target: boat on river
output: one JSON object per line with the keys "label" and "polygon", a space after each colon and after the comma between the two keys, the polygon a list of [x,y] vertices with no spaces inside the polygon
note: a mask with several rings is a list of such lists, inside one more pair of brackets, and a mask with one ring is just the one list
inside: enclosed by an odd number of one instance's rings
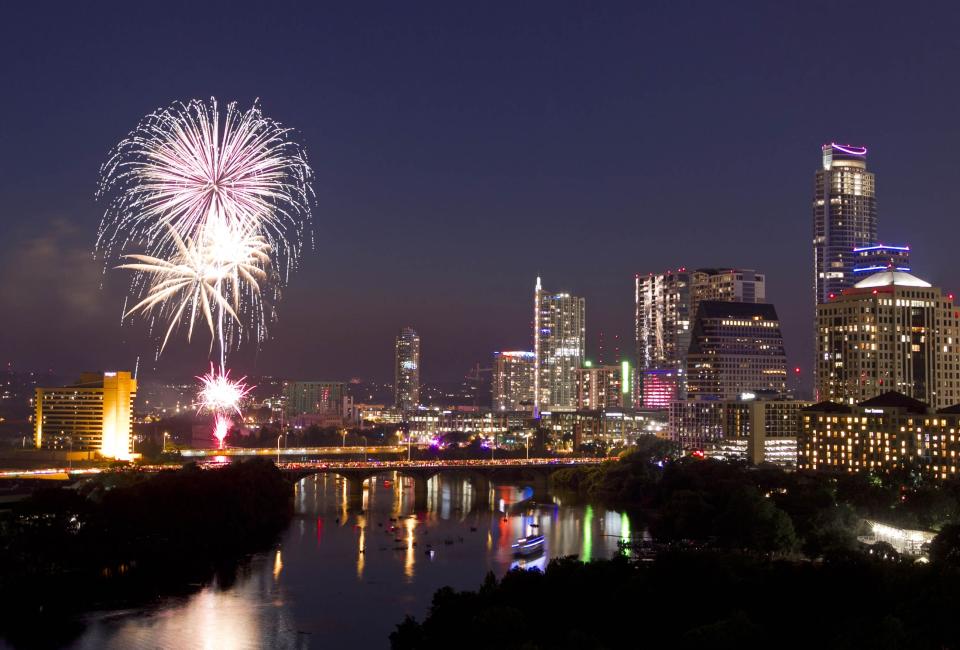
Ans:
{"label": "boat on river", "polygon": [[545,539],[543,535],[537,535],[520,538],[512,546],[515,555],[524,556],[529,556],[543,552],[545,545]]}

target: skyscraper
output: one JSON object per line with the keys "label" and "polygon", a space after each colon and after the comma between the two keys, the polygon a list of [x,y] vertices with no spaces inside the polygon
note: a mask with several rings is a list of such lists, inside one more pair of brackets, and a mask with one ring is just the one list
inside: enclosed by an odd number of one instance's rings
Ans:
{"label": "skyscraper", "polygon": [[761,391],[782,395],[786,393],[786,358],[779,320],[774,305],[715,301],[702,301],[699,306],[692,334],[687,363],[687,387],[690,400],[734,400],[743,393]]}
{"label": "skyscraper", "polygon": [[705,268],[690,272],[682,266],[678,271],[635,276],[635,323],[637,370],[634,403],[650,409],[666,408],[672,400],[685,398],[686,394],[686,360],[690,344],[691,326],[699,303],[706,300],[748,303],[765,302],[765,276],[752,269],[728,268]]}
{"label": "skyscraper", "polygon": [[535,358],[534,391],[535,413],[539,414],[541,410],[574,410],[577,405],[577,371],[582,365],[585,347],[585,299],[566,293],[552,293],[543,289],[538,276],[535,288],[534,321],[534,350]]}
{"label": "skyscraper", "polygon": [[852,269],[856,265],[854,249],[876,245],[877,236],[877,219],[874,174],[866,170],[866,148],[832,143],[822,146],[823,166],[816,173],[813,213],[814,219],[813,237],[816,304],[827,303],[831,295],[839,295],[842,290],[854,284]]}
{"label": "skyscraper", "polygon": [[409,327],[404,327],[396,338],[395,359],[395,406],[404,411],[415,410],[419,403],[420,375],[420,339],[415,330]]}
{"label": "skyscraper", "polygon": [[[683,394],[686,352],[689,346],[690,328],[691,274],[684,267],[676,271],[670,270],[662,274],[635,275],[635,329],[638,379],[636,383],[639,390],[650,383],[645,375],[654,370],[668,370],[673,372],[661,375],[661,388],[668,379],[672,382],[671,400]],[[644,395],[638,395],[645,407],[651,407]]]}
{"label": "skyscraper", "polygon": [[79,381],[72,386],[53,388],[35,388],[34,423],[36,448],[69,449],[76,451],[95,451],[108,458],[130,459],[133,403],[136,396],[137,382],[129,372],[106,372],[102,373],[83,373]]}
{"label": "skyscraper", "polygon": [[527,351],[502,351],[494,353],[494,363],[492,371],[492,385],[493,409],[499,411],[515,411],[532,410],[534,399],[534,371],[535,353]]}
{"label": "skyscraper", "polygon": [[944,296],[939,289],[908,273],[891,269],[869,276],[817,308],[817,346],[816,387],[817,399],[854,404],[895,390],[938,409],[960,403],[960,348],[957,314],[952,296]]}
{"label": "skyscraper", "polygon": [[690,317],[695,319],[699,302],[706,300],[751,303],[765,303],[765,276],[752,269],[721,269],[705,268],[694,271],[692,275]]}

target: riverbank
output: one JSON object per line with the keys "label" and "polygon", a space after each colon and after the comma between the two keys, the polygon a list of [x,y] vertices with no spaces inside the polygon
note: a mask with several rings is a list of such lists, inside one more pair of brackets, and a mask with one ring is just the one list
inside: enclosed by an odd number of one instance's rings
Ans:
{"label": "riverbank", "polygon": [[135,606],[167,596],[189,593],[215,577],[228,585],[237,567],[248,554],[268,548],[289,523],[292,512],[291,486],[269,461],[251,460],[211,472],[191,466],[150,476],[133,473],[98,477],[69,488],[44,489],[18,504],[0,523],[0,547],[4,561],[0,567],[0,605],[4,613],[0,631],[14,646],[61,646],[79,632],[80,623],[70,623],[79,612],[101,607]]}
{"label": "riverbank", "polygon": [[960,633],[954,623],[956,601],[960,602],[960,572],[942,567],[899,564],[863,557],[820,563],[770,560],[744,554],[684,551],[662,554],[652,563],[634,563],[624,558],[583,563],[571,558],[552,561],[544,572],[512,571],[498,581],[491,573],[477,590],[457,592],[447,587],[436,592],[430,612],[422,623],[408,617],[391,636],[392,650],[440,650],[455,645],[466,650],[486,648],[516,649],[669,647],[682,649],[733,648],[740,650],[767,648],[943,648],[960,646]]}

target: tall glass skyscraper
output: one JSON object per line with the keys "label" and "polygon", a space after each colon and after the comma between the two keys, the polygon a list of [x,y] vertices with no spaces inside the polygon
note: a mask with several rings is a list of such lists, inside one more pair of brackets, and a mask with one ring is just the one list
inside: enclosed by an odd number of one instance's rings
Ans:
{"label": "tall glass skyscraper", "polygon": [[877,219],[874,174],[867,171],[866,162],[867,148],[831,143],[822,146],[823,166],[816,174],[813,208],[814,222],[813,242],[815,266],[815,292],[817,304],[823,304],[856,282],[852,271],[856,263],[854,249],[877,244]]}
{"label": "tall glass skyscraper", "polygon": [[420,369],[420,338],[413,328],[404,327],[396,339],[395,368],[395,404],[397,408],[406,411],[414,410],[419,405]]}
{"label": "tall glass skyscraper", "polygon": [[577,370],[582,366],[585,350],[585,300],[567,293],[554,293],[544,290],[538,276],[535,291],[534,320],[534,407],[537,415],[543,410],[574,410],[577,406]]}

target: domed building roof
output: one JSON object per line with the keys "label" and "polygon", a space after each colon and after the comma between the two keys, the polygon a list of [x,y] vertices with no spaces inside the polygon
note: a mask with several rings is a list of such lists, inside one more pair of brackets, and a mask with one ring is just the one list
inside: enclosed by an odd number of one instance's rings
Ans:
{"label": "domed building roof", "polygon": [[893,285],[907,287],[917,287],[928,288],[933,285],[909,273],[893,269],[889,269],[871,275],[854,285],[854,288],[872,288]]}

